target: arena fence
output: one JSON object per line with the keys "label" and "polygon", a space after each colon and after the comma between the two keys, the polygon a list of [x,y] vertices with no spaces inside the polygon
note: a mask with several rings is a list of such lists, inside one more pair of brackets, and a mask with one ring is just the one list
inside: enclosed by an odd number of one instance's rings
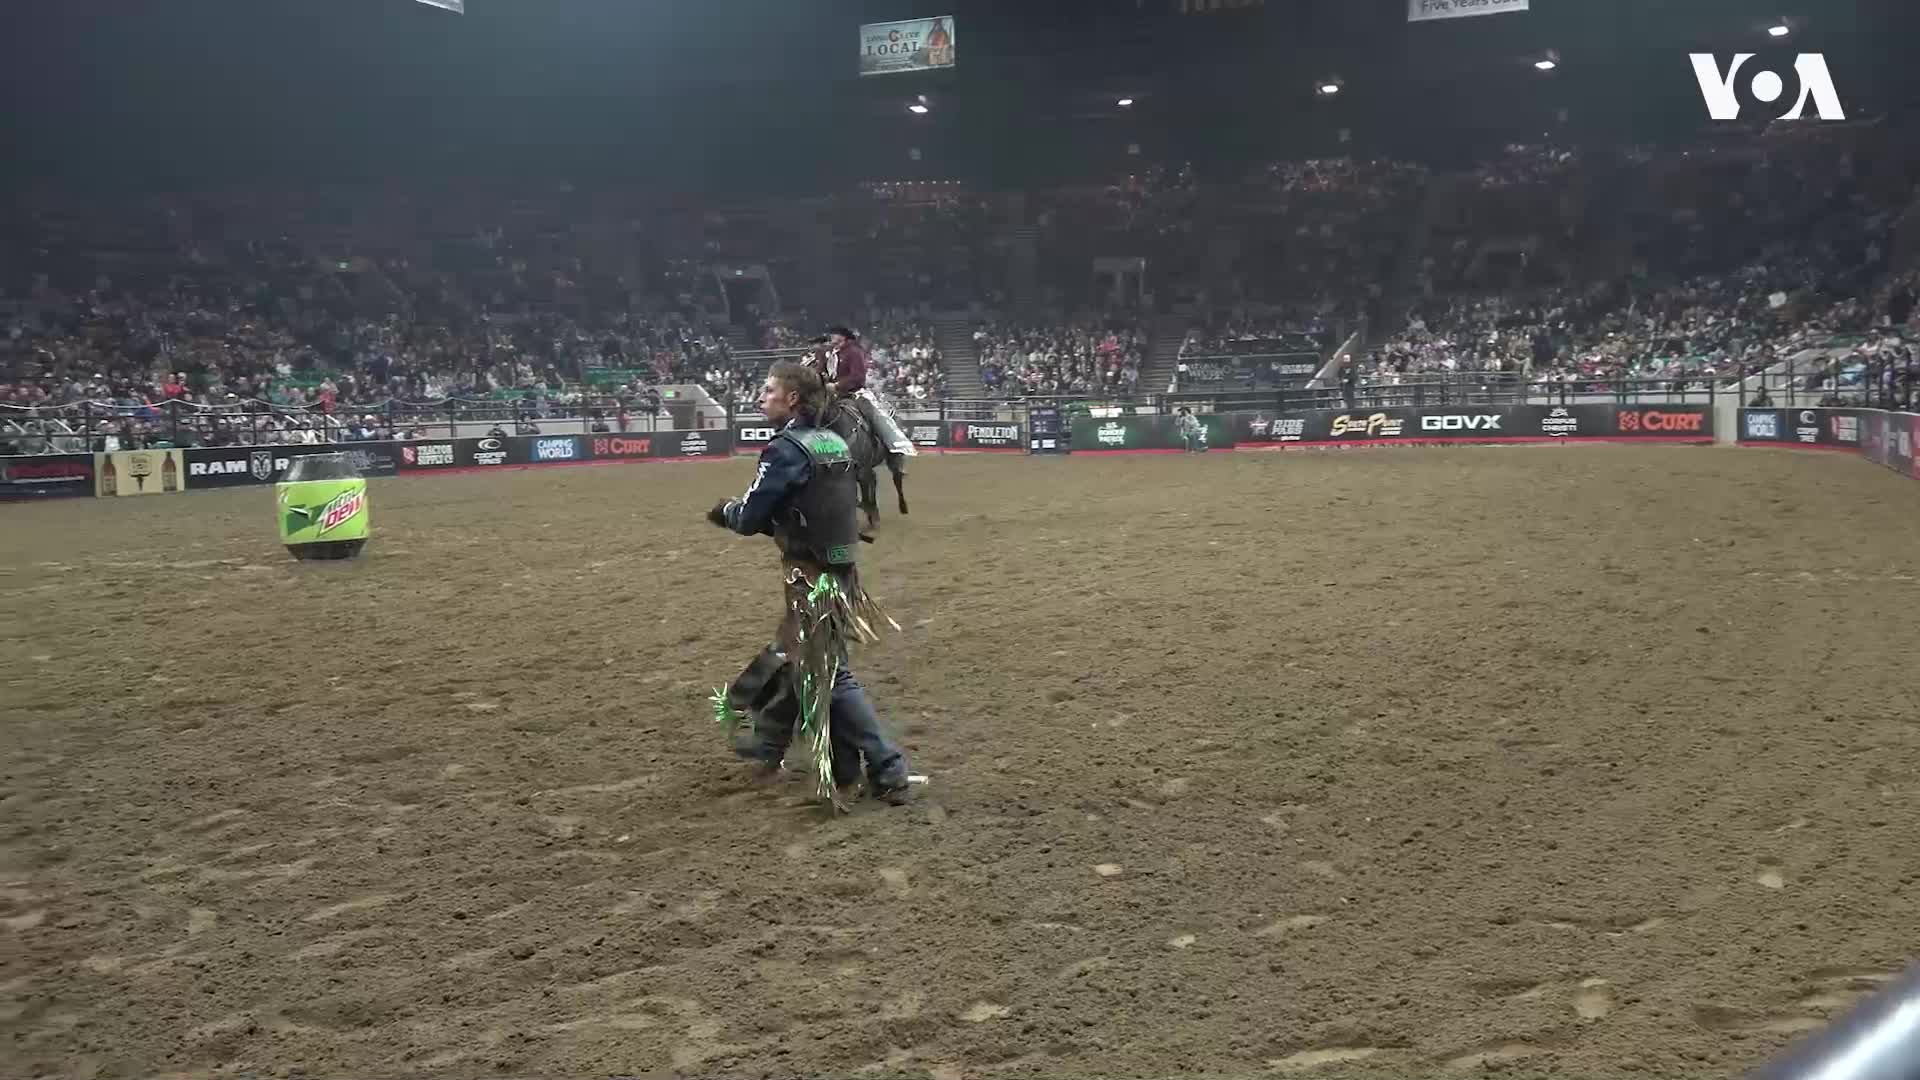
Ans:
{"label": "arena fence", "polygon": [[1803,363],[1797,357],[1746,381],[1751,394],[1745,403],[1756,407],[1845,406],[1912,411],[1920,408],[1920,357],[1901,354],[1897,356],[1846,356]]}
{"label": "arena fence", "polygon": [[1920,480],[1920,413],[1846,407],[1808,407],[1800,408],[1739,408],[1737,441],[1740,446],[1773,447],[1785,446],[1856,453],[1901,474]]}
{"label": "arena fence", "polygon": [[[107,452],[54,452],[0,457],[0,500],[73,496],[136,496],[274,483],[301,455],[348,452],[363,475],[374,477],[576,464],[711,460],[758,452],[776,433],[763,416],[734,416],[724,428],[367,440],[326,443],[157,447]],[[1286,450],[1372,446],[1427,446],[1573,442],[1708,443],[1717,440],[1716,408],[1705,402],[1588,401],[1570,404],[1461,404],[1307,409],[1232,409],[1196,413],[1209,450]],[[1013,403],[993,420],[911,418],[902,425],[918,447],[929,453],[1173,453],[1192,449],[1177,418],[1152,405],[1035,400]],[[1898,472],[1920,479],[1920,414],[1869,409],[1808,407],[1803,409],[1744,408],[1727,418],[1737,429],[1729,439],[1745,446],[1791,446],[1854,452]]]}

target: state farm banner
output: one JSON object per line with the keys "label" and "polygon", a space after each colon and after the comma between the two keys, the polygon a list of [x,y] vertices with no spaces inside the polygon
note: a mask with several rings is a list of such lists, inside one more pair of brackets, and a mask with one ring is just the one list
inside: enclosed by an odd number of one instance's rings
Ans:
{"label": "state farm banner", "polygon": [[864,76],[951,68],[955,66],[955,33],[952,15],[931,18],[861,25],[859,29],[860,47],[859,74]]}
{"label": "state farm banner", "polygon": [[1529,10],[1529,0],[1408,0],[1408,22],[1428,21],[1523,11]]}

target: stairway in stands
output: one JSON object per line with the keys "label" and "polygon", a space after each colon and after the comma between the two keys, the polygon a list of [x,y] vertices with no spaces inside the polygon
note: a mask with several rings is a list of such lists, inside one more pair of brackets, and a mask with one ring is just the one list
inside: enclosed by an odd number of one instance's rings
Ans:
{"label": "stairway in stands", "polygon": [[947,380],[947,396],[952,399],[979,399],[987,396],[980,377],[978,359],[972,339],[972,325],[964,311],[934,315],[935,340],[942,357],[942,364]]}
{"label": "stairway in stands", "polygon": [[1151,329],[1149,358],[1141,374],[1139,389],[1140,395],[1155,395],[1165,393],[1175,374],[1180,347],[1188,330],[1188,318],[1177,314],[1163,314],[1155,317]]}
{"label": "stairway in stands", "polygon": [[1016,225],[1011,231],[1010,242],[1009,286],[1013,321],[1019,325],[1035,325],[1039,322],[1040,300],[1038,253],[1038,229],[1030,224]]}

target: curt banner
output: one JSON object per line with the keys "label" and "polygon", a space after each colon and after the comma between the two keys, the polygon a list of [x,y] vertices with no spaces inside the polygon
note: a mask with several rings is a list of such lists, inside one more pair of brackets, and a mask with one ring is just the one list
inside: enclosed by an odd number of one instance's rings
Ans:
{"label": "curt banner", "polygon": [[860,51],[859,75],[866,76],[954,68],[956,59],[954,21],[951,15],[931,18],[869,24],[859,26]]}
{"label": "curt banner", "polygon": [[594,460],[644,459],[654,457],[654,442],[659,433],[636,434],[623,434],[613,435],[595,435],[588,438],[588,451]]}
{"label": "curt banner", "polygon": [[1529,0],[1408,0],[1408,22],[1428,21],[1525,11],[1529,10]]}
{"label": "curt banner", "polygon": [[95,454],[78,453],[0,457],[0,501],[19,501],[51,497],[94,495]]}
{"label": "curt banner", "polygon": [[178,449],[119,451],[96,454],[95,471],[96,495],[103,497],[124,497],[148,495],[174,494],[184,490],[186,467],[182,451]]}

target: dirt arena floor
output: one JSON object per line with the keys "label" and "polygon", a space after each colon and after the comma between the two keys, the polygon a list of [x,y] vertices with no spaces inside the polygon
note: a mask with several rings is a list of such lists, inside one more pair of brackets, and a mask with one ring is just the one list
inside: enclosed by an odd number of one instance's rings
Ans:
{"label": "dirt arena floor", "polygon": [[745,486],[750,465],[606,466],[374,482],[375,543],[357,564],[296,565],[274,544],[267,490],[0,507],[4,780],[0,792],[0,1022],[8,1076],[1160,1076],[1164,1075],[1734,1077],[1903,967],[1920,934],[1920,726],[1912,713],[1920,594],[1920,485],[1843,456],[1705,448],[1546,447],[1049,460],[928,458],[912,477],[915,516],[889,519],[869,579],[906,631],[859,654],[859,668],[931,782],[919,803],[832,819],[801,804],[802,788],[749,789],[704,704],[767,637],[777,601],[770,542],[729,538],[700,520],[711,501]]}

